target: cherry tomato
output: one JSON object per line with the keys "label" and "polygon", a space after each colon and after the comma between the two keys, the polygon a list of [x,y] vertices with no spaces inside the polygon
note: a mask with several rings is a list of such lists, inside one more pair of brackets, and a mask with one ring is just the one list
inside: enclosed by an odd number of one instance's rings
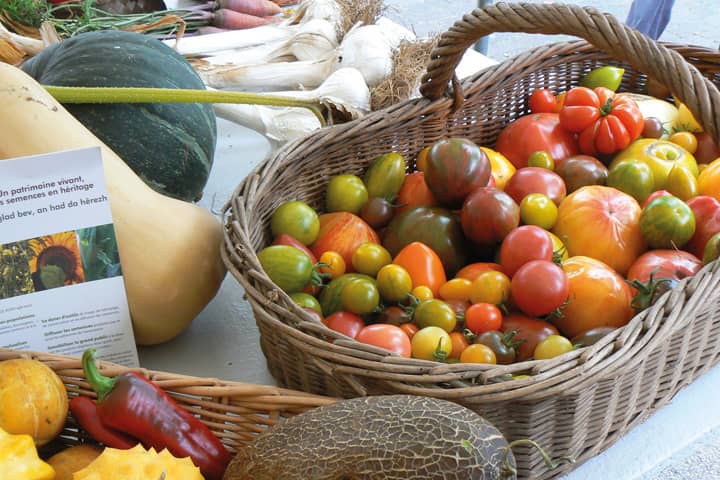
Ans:
{"label": "cherry tomato", "polygon": [[693,155],[695,153],[698,147],[698,141],[694,133],[687,131],[680,131],[669,135],[671,136],[667,139],[671,142],[676,144],[680,146]]}
{"label": "cherry tomato", "polygon": [[508,301],[510,297],[510,280],[508,276],[501,272],[497,271],[488,271],[479,275],[472,284],[470,302],[474,304],[479,303],[488,303],[494,305],[501,305]]}
{"label": "cherry tomato", "polygon": [[450,335],[444,329],[434,326],[428,326],[417,331],[412,338],[411,345],[412,357],[420,359],[436,361],[443,361],[451,355],[452,351],[452,341]]}
{"label": "cherry tomato", "polygon": [[457,321],[455,310],[446,303],[437,299],[422,300],[415,308],[413,319],[414,323],[421,329],[428,326],[437,326],[448,332],[454,331]]}
{"label": "cherry tomato", "polygon": [[404,323],[398,326],[407,334],[407,335],[409,339],[413,340],[412,339],[414,336],[419,330],[419,329],[414,323],[410,322],[406,323]]}
{"label": "cherry tomato", "polygon": [[371,242],[367,242],[358,246],[352,256],[352,265],[356,272],[365,274],[374,277],[383,266],[388,265],[392,262],[391,256],[387,249],[378,243]]}
{"label": "cherry tomato", "polygon": [[548,169],[528,166],[528,167],[518,169],[505,185],[505,191],[518,205],[528,194],[535,193],[542,193],[548,196],[557,206],[565,198],[567,191],[563,178],[557,173]]}
{"label": "cherry tomato", "polygon": [[481,274],[488,271],[502,271],[502,267],[498,263],[484,262],[475,262],[465,266],[456,273],[456,278],[464,278],[473,281]]}
{"label": "cherry tomato", "polygon": [[509,333],[515,331],[515,335],[512,337],[514,341],[520,342],[517,346],[517,361],[523,361],[532,357],[535,348],[538,343],[549,335],[558,334],[557,328],[548,322],[518,313],[511,313],[503,318],[502,332]]}
{"label": "cherry tomato", "polygon": [[590,185],[605,185],[607,180],[608,170],[606,166],[596,158],[588,155],[576,155],[566,159],[561,163],[556,166],[555,172],[562,178],[565,183],[567,194],[572,193],[583,186]]}
{"label": "cherry tomato", "polygon": [[318,268],[319,273],[328,274],[331,280],[336,278],[344,274],[346,270],[346,265],[342,255],[334,251],[329,250],[322,253],[319,260],[319,263],[326,264]]}
{"label": "cherry tomato", "polygon": [[502,325],[502,313],[498,307],[492,304],[486,303],[476,303],[468,307],[465,313],[465,325],[473,334],[478,335],[491,330],[499,330]]}
{"label": "cherry tomato", "polygon": [[411,322],[412,319],[410,313],[405,309],[398,306],[393,305],[384,308],[380,313],[378,317],[378,323],[392,324],[393,325],[402,326],[403,324]]}
{"label": "cherry tomato", "polygon": [[297,304],[302,307],[305,307],[313,309],[320,313],[322,313],[321,305],[317,298],[307,293],[301,292],[296,292],[291,294],[290,295],[291,299]]}
{"label": "cherry tomato", "polygon": [[311,280],[313,275],[313,266],[309,257],[303,252],[295,247],[287,245],[272,245],[261,250],[257,256],[263,269],[272,281],[286,293],[290,293],[302,291]]}
{"label": "cherry tomato", "polygon": [[559,109],[557,101],[553,93],[547,89],[540,88],[533,91],[529,99],[529,106],[532,113],[557,113]]}
{"label": "cherry tomato", "polygon": [[328,212],[334,212],[343,211],[358,214],[363,206],[368,200],[369,197],[367,189],[362,179],[356,175],[346,174],[334,175],[328,182],[326,194],[326,208]]}
{"label": "cherry tomato", "polygon": [[360,342],[376,346],[390,351],[404,357],[410,357],[412,349],[410,340],[407,335],[401,328],[394,325],[382,324],[367,325],[359,331],[355,338]]}
{"label": "cherry tomato", "polygon": [[506,365],[514,362],[517,356],[516,347],[519,343],[513,340],[516,332],[513,331],[506,333],[496,330],[492,330],[481,333],[474,341],[474,343],[486,345],[492,349],[496,356],[496,360],[498,364]]}
{"label": "cherry tomato", "polygon": [[528,159],[528,166],[535,167],[544,168],[548,170],[554,170],[554,161],[552,157],[548,152],[543,150],[539,150],[531,154]]}
{"label": "cherry tomato", "polygon": [[467,279],[461,278],[454,278],[444,283],[439,289],[439,298],[446,300],[459,300],[468,301],[470,300],[472,287],[473,282]]}
{"label": "cherry tomato", "polygon": [[557,218],[558,213],[558,209],[554,202],[546,195],[541,193],[531,193],[523,198],[520,204],[520,217],[522,222],[527,225],[535,225],[547,230],[552,228]]}
{"label": "cherry tomato", "polygon": [[368,201],[363,206],[360,211],[360,217],[368,223],[372,228],[377,229],[381,228],[390,223],[394,215],[393,206],[389,201],[381,197],[370,197]]}
{"label": "cherry tomato", "polygon": [[416,169],[421,172],[425,172],[427,168],[428,160],[428,153],[432,146],[432,144],[425,147],[418,152],[416,159]]}
{"label": "cherry tomato", "polygon": [[573,350],[574,348],[570,340],[563,336],[559,335],[550,335],[538,343],[534,350],[533,358],[537,360],[549,359],[563,354]]}
{"label": "cherry tomato", "polygon": [[654,138],[658,139],[662,137],[664,133],[664,128],[661,120],[656,117],[646,117],[644,120],[644,125],[643,130],[641,136],[645,138]]}
{"label": "cherry tomato", "polygon": [[460,356],[460,363],[475,363],[496,364],[497,362],[496,356],[492,349],[486,345],[482,344],[472,344],[463,350]]}
{"label": "cherry tomato", "polygon": [[541,316],[549,314],[562,306],[568,298],[569,289],[568,278],[563,269],[551,261],[541,260],[534,260],[523,265],[511,279],[511,295],[516,306],[525,313],[532,316]]}
{"label": "cherry tomato", "polygon": [[548,236],[546,230],[534,225],[525,225],[515,229],[508,234],[503,241],[500,248],[500,263],[507,274],[512,278],[519,268],[526,263],[532,260],[544,260],[551,261],[553,254],[553,246],[551,238]]}
{"label": "cherry tomato", "polygon": [[382,267],[377,273],[377,287],[383,299],[390,302],[401,302],[408,298],[408,294],[412,291],[412,280],[409,273],[401,266],[393,264],[389,264]]}
{"label": "cherry tomato", "polygon": [[454,331],[449,334],[451,341],[452,348],[451,353],[448,358],[455,359],[459,359],[462,352],[470,345],[466,337],[462,332]]}
{"label": "cherry tomato", "polygon": [[376,310],[379,306],[380,296],[377,287],[373,281],[364,279],[353,279],[343,286],[341,294],[341,301],[343,310],[358,314],[368,314]]}
{"label": "cherry tomato", "polygon": [[329,328],[352,338],[356,338],[358,332],[364,328],[365,326],[363,319],[359,315],[345,311],[338,311],[326,317],[322,322]]}
{"label": "cherry tomato", "polygon": [[411,292],[411,295],[415,297],[417,300],[421,301],[428,300],[434,298],[432,290],[428,287],[424,285],[419,285],[421,286],[414,287]]}
{"label": "cherry tomato", "polygon": [[320,227],[319,217],[315,210],[304,202],[295,200],[285,202],[278,206],[273,212],[271,218],[271,230],[274,237],[284,234],[289,235],[305,245],[309,245],[314,242],[318,235]]}

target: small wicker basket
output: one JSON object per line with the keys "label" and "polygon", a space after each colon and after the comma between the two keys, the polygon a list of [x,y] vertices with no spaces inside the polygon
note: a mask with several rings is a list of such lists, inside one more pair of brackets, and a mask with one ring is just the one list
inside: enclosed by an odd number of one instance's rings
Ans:
{"label": "small wicker basket", "polygon": [[[141,369],[132,369],[108,362],[97,363],[104,375],[113,376],[129,370],[138,371],[161,387],[185,408],[197,415],[221,440],[231,452],[250,442],[258,435],[284,418],[293,416],[315,407],[335,403],[336,399],[264,385],[225,381],[213,378],[202,378]],[[62,379],[70,399],[77,395],[97,397],[85,379],[80,357],[4,349],[0,349],[0,361],[17,358],[31,358],[47,364]],[[96,443],[84,430],[80,429],[70,414],[63,431],[48,447],[50,451],[81,443]]]}
{"label": "small wicker basket", "polygon": [[[430,143],[447,136],[464,136],[481,145],[493,146],[501,129],[513,120],[529,112],[526,100],[534,89],[546,86],[557,93],[577,84],[584,74],[599,65],[612,64],[626,68],[621,90],[645,93],[648,75],[663,83],[685,102],[708,132],[717,140],[720,122],[720,54],[709,49],[676,44],[660,44],[629,28],[610,15],[572,5],[500,4],[471,12],[444,34],[433,53],[421,90],[423,98],[405,102],[347,124],[323,130],[285,146],[244,180],[226,206],[226,233],[223,253],[225,264],[246,290],[261,334],[261,346],[273,375],[282,386],[315,393],[343,397],[375,394],[406,393],[449,399],[470,407],[494,423],[509,440],[531,437],[546,448],[551,457],[572,456],[580,463],[604,450],[720,359],[720,263],[714,261],[694,277],[687,279],[653,306],[593,346],[572,351],[555,359],[506,365],[447,364],[403,358],[344,337],[314,322],[275,285],[262,270],[255,252],[271,242],[269,222],[272,211],[283,201],[298,198],[321,210],[328,178],[339,173],[361,174],[376,156],[394,150],[410,159]],[[540,47],[477,74],[460,83],[453,79],[453,95],[445,95],[459,57],[479,38],[495,31],[574,35],[587,41],[563,42]],[[520,478],[551,478],[571,469],[569,465],[548,473],[539,454],[532,449],[516,449]],[[512,379],[514,373],[530,374],[527,378]]]}

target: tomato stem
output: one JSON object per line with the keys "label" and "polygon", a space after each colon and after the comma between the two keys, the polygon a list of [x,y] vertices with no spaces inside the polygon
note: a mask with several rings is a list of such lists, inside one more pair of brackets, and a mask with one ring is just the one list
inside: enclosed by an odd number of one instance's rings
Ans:
{"label": "tomato stem", "polygon": [[613,105],[613,97],[609,97],[606,102],[600,109],[601,116],[605,116],[611,113]]}

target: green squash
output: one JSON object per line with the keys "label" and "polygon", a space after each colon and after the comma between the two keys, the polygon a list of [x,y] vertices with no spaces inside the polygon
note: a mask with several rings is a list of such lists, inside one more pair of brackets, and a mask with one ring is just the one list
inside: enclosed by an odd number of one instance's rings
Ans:
{"label": "green squash", "polygon": [[[111,104],[65,104],[65,108],[114,151],[153,189],[168,196],[188,201],[199,199],[206,184],[212,164],[217,136],[216,118],[211,104],[192,104],[172,103],[138,104],[115,103]],[[98,87],[144,87],[194,89],[205,89],[204,83],[182,56],[158,40],[142,34],[115,30],[104,30],[79,34],[49,47],[23,64],[23,70],[43,85]]]}

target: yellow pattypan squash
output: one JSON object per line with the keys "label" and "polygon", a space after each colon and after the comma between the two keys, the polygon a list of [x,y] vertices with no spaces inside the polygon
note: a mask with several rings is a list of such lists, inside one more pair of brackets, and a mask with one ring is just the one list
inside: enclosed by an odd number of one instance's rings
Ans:
{"label": "yellow pattypan squash", "polygon": [[114,480],[118,479],[129,480],[192,480],[205,480],[200,471],[194,464],[189,457],[178,459],[165,449],[158,453],[151,447],[148,451],[139,443],[136,447],[126,450],[121,450],[106,447],[98,458],[83,469],[74,473],[73,480]]}
{"label": "yellow pattypan squash", "polygon": [[55,471],[51,466],[41,460],[38,456],[34,441],[30,435],[26,434],[12,435],[0,428],[0,477],[4,480],[52,480],[55,476]]}

